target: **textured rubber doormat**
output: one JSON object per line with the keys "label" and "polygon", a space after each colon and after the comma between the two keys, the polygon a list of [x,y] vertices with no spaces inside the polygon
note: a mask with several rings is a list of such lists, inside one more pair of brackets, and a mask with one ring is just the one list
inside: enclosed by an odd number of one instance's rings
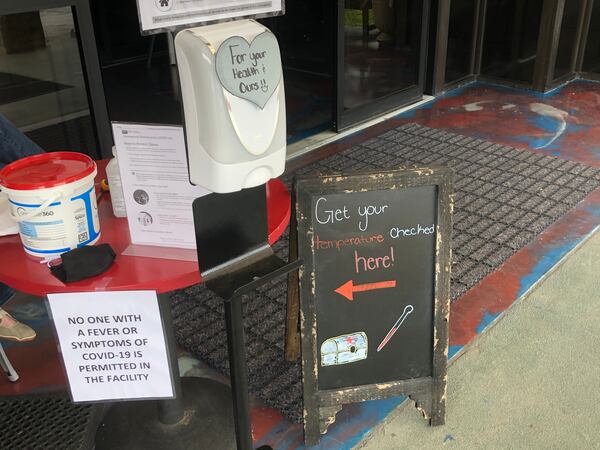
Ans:
{"label": "textured rubber doormat", "polygon": [[0,105],[18,101],[54,92],[72,87],[68,85],[28,77],[4,72],[0,72]]}
{"label": "textured rubber doormat", "polygon": [[[407,124],[382,134],[354,147],[298,170],[296,174],[311,174],[358,170],[389,169],[412,165],[421,166],[441,165],[452,167],[455,172],[454,186],[455,196],[451,297],[454,301],[499,266],[509,257],[539,234],[600,185],[600,170],[576,163],[413,124]],[[244,304],[244,315],[247,344],[247,359],[251,392],[267,404],[281,411],[293,421],[302,421],[302,395],[300,362],[288,363],[283,357],[287,284],[285,278],[261,288],[255,297]],[[228,371],[226,340],[222,302],[200,285],[176,292],[173,296],[173,311],[176,335],[180,345],[223,373]],[[287,258],[287,233],[273,246],[281,257]]]}
{"label": "textured rubber doormat", "polygon": [[102,416],[102,405],[80,404],[73,404],[67,396],[20,396],[0,400],[0,448],[7,449],[45,450],[49,449],[82,450],[93,448],[95,431]]}

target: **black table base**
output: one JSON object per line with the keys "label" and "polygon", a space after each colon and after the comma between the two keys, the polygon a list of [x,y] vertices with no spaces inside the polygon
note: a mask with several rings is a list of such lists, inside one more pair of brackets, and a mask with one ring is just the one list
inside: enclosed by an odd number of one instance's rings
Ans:
{"label": "black table base", "polygon": [[146,400],[114,403],[103,418],[96,434],[95,450],[130,450],[134,449],[155,450],[191,450],[220,449],[227,450],[236,448],[231,389],[229,386],[207,378],[186,377],[180,378],[171,311],[171,300],[169,294],[158,294],[158,302],[164,328],[168,356],[173,378],[174,398],[154,401]]}
{"label": "black table base", "polygon": [[164,401],[157,401],[155,406],[152,401],[142,401],[115,403],[109,410],[98,429],[96,436],[96,450],[129,450],[133,449],[172,450],[212,449],[227,450],[236,448],[231,389],[226,385],[210,379],[202,378],[185,377],[181,379],[183,416],[173,424],[163,423],[160,418],[165,412],[159,413]]}

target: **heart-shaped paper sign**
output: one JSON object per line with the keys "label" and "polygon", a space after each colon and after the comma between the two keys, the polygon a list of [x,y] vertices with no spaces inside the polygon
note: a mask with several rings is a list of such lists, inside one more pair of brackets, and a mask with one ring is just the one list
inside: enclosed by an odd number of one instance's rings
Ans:
{"label": "heart-shaped paper sign", "polygon": [[216,54],[216,69],[217,75],[223,87],[233,95],[248,100],[263,109],[266,104],[280,83],[282,73],[280,52],[276,38],[270,31],[259,34],[250,44],[242,37],[234,36],[224,41],[220,46]]}

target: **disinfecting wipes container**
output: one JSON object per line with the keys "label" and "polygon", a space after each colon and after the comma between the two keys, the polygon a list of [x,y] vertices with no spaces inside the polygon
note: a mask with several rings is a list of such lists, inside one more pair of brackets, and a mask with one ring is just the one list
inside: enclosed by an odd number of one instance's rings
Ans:
{"label": "disinfecting wipes container", "polygon": [[0,189],[8,195],[13,219],[18,223],[20,236],[25,250],[29,254],[40,257],[46,257],[59,254],[85,245],[94,244],[100,236],[100,231],[94,182],[97,171],[95,162],[85,154],[70,152],[55,152],[31,156],[9,164],[0,171]]}

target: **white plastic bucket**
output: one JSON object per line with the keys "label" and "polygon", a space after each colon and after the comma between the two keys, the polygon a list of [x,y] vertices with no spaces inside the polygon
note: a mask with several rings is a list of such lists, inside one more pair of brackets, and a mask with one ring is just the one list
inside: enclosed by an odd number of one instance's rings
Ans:
{"label": "white plastic bucket", "polygon": [[56,152],[32,156],[19,160],[8,165],[0,171],[0,188],[8,195],[13,219],[18,223],[20,237],[26,252],[37,257],[55,256],[70,250],[97,242],[100,236],[100,228],[94,184],[94,180],[97,170],[95,162],[85,154],[70,152]]}

